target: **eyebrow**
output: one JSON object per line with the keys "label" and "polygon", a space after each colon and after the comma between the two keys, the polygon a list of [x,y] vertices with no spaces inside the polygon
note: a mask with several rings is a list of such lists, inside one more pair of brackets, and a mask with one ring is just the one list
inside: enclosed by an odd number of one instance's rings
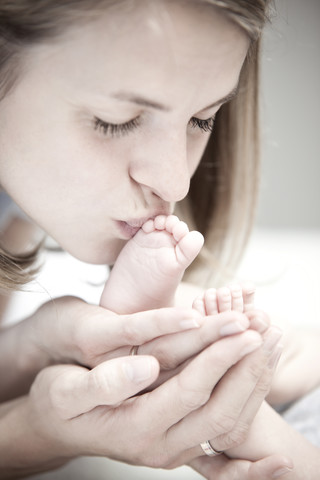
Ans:
{"label": "eyebrow", "polygon": [[[111,97],[122,101],[126,101],[137,105],[156,109],[162,111],[171,111],[170,107],[157,102],[155,102],[141,96],[129,93],[130,92],[121,91],[112,94]],[[210,105],[202,109],[201,111],[207,110],[221,105],[233,99],[237,95],[238,89],[238,85],[232,89],[227,95],[216,101]]]}
{"label": "eyebrow", "polygon": [[211,108],[219,106],[230,101],[237,95],[238,91],[238,85],[236,85],[227,95],[218,100],[212,104],[201,110],[207,110]]}

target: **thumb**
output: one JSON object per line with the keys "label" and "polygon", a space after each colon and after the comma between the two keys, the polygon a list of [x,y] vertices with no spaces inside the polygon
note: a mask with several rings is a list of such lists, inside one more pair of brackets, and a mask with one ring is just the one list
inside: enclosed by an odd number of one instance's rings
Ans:
{"label": "thumb", "polygon": [[249,468],[248,475],[248,480],[267,480],[273,478],[281,478],[289,473],[293,471],[293,465],[292,461],[288,458],[284,456],[280,455],[272,455],[261,460],[251,463]]}
{"label": "thumb", "polygon": [[102,363],[91,370],[79,366],[67,365],[62,365],[48,368],[51,372],[50,393],[52,406],[58,411],[59,416],[65,419],[70,419],[89,411],[98,406],[105,405],[112,406],[136,394],[147,387],[157,379],[159,372],[159,363],[154,357],[140,355],[142,356],[123,357],[110,360]]}

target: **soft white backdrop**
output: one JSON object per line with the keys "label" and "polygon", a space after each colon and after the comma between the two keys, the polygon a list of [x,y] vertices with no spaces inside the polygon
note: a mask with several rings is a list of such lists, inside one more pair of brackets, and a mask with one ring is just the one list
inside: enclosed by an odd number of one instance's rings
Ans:
{"label": "soft white backdrop", "polygon": [[257,221],[260,226],[284,228],[320,228],[320,190],[319,186],[320,176],[320,122],[319,118],[320,104],[320,0],[276,0],[276,15],[265,33],[263,47],[262,77],[263,91],[261,99],[261,110],[263,122],[263,169],[260,207]]}

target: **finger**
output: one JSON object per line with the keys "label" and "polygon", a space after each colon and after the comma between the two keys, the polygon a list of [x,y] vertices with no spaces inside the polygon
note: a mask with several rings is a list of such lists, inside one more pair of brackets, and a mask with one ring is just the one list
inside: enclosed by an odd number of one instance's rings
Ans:
{"label": "finger", "polygon": [[213,394],[202,408],[188,415],[173,431],[174,432],[173,441],[182,433],[182,428],[191,433],[188,438],[188,442],[194,442],[195,451],[191,454],[194,456],[203,454],[200,444],[209,439],[214,449],[218,451],[224,451],[237,445],[244,440],[248,429],[247,423],[242,422],[242,413],[257,384],[258,378],[261,374],[262,368],[258,368],[254,365],[253,371],[246,371],[241,362],[242,370],[241,382],[239,378],[234,382],[235,375],[226,374],[215,387]]}
{"label": "finger", "polygon": [[46,369],[50,377],[48,381],[50,385],[50,394],[53,407],[58,411],[61,418],[70,419],[89,411],[100,405],[114,405],[134,395],[151,384],[157,377],[159,373],[159,363],[152,357],[140,356],[138,357],[129,357],[114,359],[99,365],[91,370],[78,366],[57,366]]}
{"label": "finger", "polygon": [[188,308],[165,308],[163,309],[153,310],[125,316],[120,320],[121,326],[120,341],[122,345],[140,345],[149,341],[157,337],[200,327],[205,321],[198,312]]}
{"label": "finger", "polygon": [[139,354],[152,355],[158,359],[162,369],[167,370],[172,370],[210,345],[223,337],[243,332],[249,327],[250,323],[246,316],[238,312],[222,312],[224,313],[206,317],[204,323],[201,328],[175,334],[156,339],[143,345],[139,349]]}
{"label": "finger", "polygon": [[228,444],[233,443],[238,443],[238,439],[245,436],[258,412],[261,408],[263,402],[269,393],[273,377],[273,374],[282,352],[282,345],[277,345],[269,358],[268,364],[259,379],[251,395],[243,409],[233,432],[230,432],[230,435],[227,441]]}
{"label": "finger", "polygon": [[[279,335],[278,330],[275,326],[274,330],[270,329],[269,336],[266,336],[264,346],[244,358],[230,369],[227,374],[221,381],[215,391],[213,396],[203,410],[204,416],[210,418],[213,414],[219,418],[219,409],[221,412],[221,418],[218,423],[226,423],[225,417],[229,419],[230,425],[229,431],[215,437],[212,441],[213,448],[219,451],[224,451],[243,442],[246,437],[253,420],[261,406],[270,389],[275,363],[279,356],[277,343],[273,350],[269,346],[273,343],[279,341]],[[199,454],[202,452],[198,449]]]}
{"label": "finger", "polygon": [[[203,416],[194,414],[194,421],[188,420],[191,413],[205,404],[208,400],[214,387],[231,366],[240,360],[243,356],[257,348],[261,345],[261,336],[253,331],[247,331],[239,335],[224,338],[209,347],[192,360],[183,371],[149,394],[155,398],[152,404],[157,406],[156,410],[147,413],[153,418],[154,428],[164,431],[174,425],[166,435],[169,442],[169,448],[177,449],[182,440],[189,443],[189,448],[203,441]],[[197,427],[196,432],[191,432],[186,440],[186,433],[196,422],[197,418],[202,421],[202,425]],[[212,437],[206,435],[206,439]],[[210,429],[208,433],[212,433]]]}
{"label": "finger", "polygon": [[293,471],[293,462],[288,458],[281,455],[273,455],[259,461],[249,463],[248,474],[248,480],[268,480],[276,478],[281,478]]}
{"label": "finger", "polygon": [[[252,395],[265,369],[273,349],[281,337],[282,331],[276,327],[272,327],[264,337],[263,346],[236,363],[220,381],[214,390],[213,394],[202,409],[189,415],[172,430],[173,441],[177,440],[182,433],[181,427],[191,432],[188,438],[188,442],[194,441],[196,449],[192,456],[201,455],[200,443],[209,439],[214,449],[220,451],[224,451],[239,444],[245,439],[248,429],[270,386],[271,374],[265,382],[265,389],[260,384],[255,395]],[[246,334],[255,332],[248,330]],[[244,333],[236,337],[244,337]],[[227,357],[225,351],[222,356]]]}
{"label": "finger", "polygon": [[192,468],[209,480],[269,480],[273,478],[281,478],[293,469],[293,465],[291,460],[281,455],[274,455],[255,462],[252,462],[244,460],[232,460],[223,455],[214,458],[204,457],[199,457],[192,460],[189,464]]}
{"label": "finger", "polygon": [[[199,473],[208,480],[229,480],[229,478],[233,480],[237,480],[237,476],[230,477],[226,475],[227,471],[226,470],[228,466],[233,461],[228,458],[224,455],[222,455],[215,457],[202,456],[195,458],[189,462],[190,467]],[[245,476],[244,478],[241,480],[245,480]]]}
{"label": "finger", "polygon": [[232,308],[232,301],[230,289],[227,287],[222,287],[218,289],[217,290],[217,299],[219,312],[230,311]]}
{"label": "finger", "polygon": [[257,331],[262,334],[263,333],[267,330],[270,325],[270,320],[269,316],[263,311],[254,309],[247,312],[246,311],[246,315],[250,322],[251,328]]}
{"label": "finger", "polygon": [[178,332],[199,327],[205,321],[197,311],[188,308],[166,308],[142,312],[129,315],[119,315],[111,314],[105,309],[98,307],[98,314],[91,318],[89,322],[86,316],[82,322],[78,322],[74,334],[76,345],[84,345],[86,350],[94,349],[96,354],[112,350],[125,345],[131,346],[136,345],[140,345],[160,336]]}

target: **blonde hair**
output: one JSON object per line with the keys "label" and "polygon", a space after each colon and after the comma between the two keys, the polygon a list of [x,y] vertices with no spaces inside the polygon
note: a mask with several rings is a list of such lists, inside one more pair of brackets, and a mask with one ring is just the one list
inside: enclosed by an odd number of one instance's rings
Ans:
{"label": "blonde hair", "polygon": [[[206,239],[205,247],[199,257],[186,274],[185,279],[198,282],[204,278],[219,282],[231,273],[240,257],[247,240],[253,220],[256,201],[259,169],[258,96],[260,34],[266,19],[268,0],[197,0],[219,9],[246,32],[251,40],[249,51],[242,69],[237,97],[221,108],[217,115],[214,130],[197,171],[191,181],[190,193],[176,208],[192,227],[202,232]],[[86,21],[93,12],[112,6],[118,8],[120,4],[126,4],[128,0],[20,0],[0,3],[0,100],[5,96],[19,78],[19,58],[25,47],[57,35],[75,21]],[[36,257],[36,250],[22,256],[12,255],[0,247],[0,288],[15,288],[29,281],[33,274],[32,265]],[[207,268],[207,277],[198,274]]]}
{"label": "blonde hair", "polygon": [[261,32],[267,18],[269,2],[265,0],[202,0],[206,3],[222,9],[228,17],[245,31],[251,40],[251,44],[241,72],[237,96],[228,103],[222,106],[216,116],[214,129],[200,164],[192,180],[188,196],[178,208],[190,226],[202,232],[205,237],[205,246],[196,260],[189,268],[184,279],[205,286],[212,283],[216,286],[234,278],[236,266],[241,258],[253,224],[257,200],[260,168],[259,153],[259,71]]}

